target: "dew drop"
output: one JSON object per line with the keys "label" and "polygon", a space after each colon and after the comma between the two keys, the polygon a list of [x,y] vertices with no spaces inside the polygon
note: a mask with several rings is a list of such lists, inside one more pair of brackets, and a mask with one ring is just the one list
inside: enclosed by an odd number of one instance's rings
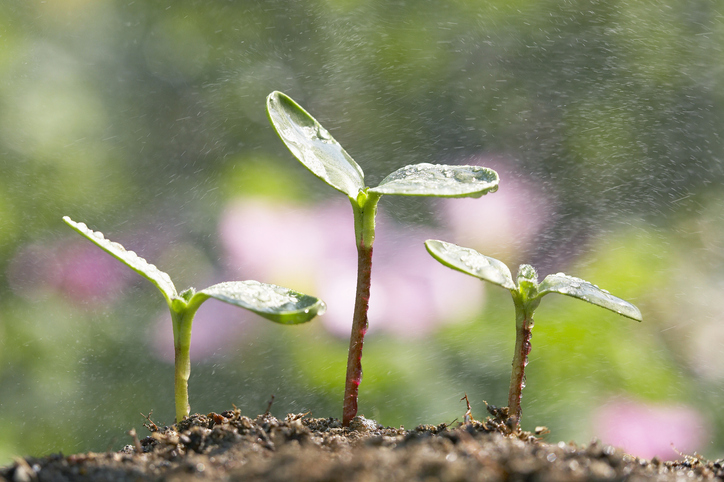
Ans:
{"label": "dew drop", "polygon": [[531,348],[531,344],[529,341],[525,341],[523,344],[523,350],[527,357],[527,355],[531,352],[532,346]]}

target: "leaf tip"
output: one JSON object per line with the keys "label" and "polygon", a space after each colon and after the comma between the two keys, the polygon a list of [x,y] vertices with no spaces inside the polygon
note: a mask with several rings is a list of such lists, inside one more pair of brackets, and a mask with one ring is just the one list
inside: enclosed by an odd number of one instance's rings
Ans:
{"label": "leaf tip", "polygon": [[292,103],[297,104],[288,96],[280,91],[272,91],[267,97],[266,103],[268,112],[269,111],[273,110],[277,107],[273,104],[276,104],[280,103],[284,101],[288,103]]}
{"label": "leaf tip", "polygon": [[268,106],[277,99],[280,94],[284,95],[279,91],[273,91],[268,95],[266,99],[267,105]]}
{"label": "leaf tip", "polygon": [[424,244],[426,249],[431,255],[435,256],[436,251],[440,248],[444,246],[443,242],[438,240],[433,239],[429,239],[424,242]]}

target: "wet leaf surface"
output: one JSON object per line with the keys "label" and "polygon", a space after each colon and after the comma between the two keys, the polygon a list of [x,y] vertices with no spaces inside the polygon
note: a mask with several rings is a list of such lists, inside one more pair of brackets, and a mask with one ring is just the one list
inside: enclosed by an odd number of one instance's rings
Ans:
{"label": "wet leaf surface", "polygon": [[509,269],[505,264],[498,260],[490,257],[485,256],[472,249],[463,247],[443,241],[437,240],[426,240],[425,245],[429,253],[442,264],[451,268],[511,290],[517,289]]}
{"label": "wet leaf surface", "polygon": [[322,300],[279,286],[248,280],[219,283],[200,291],[194,296],[206,296],[237,306],[244,308],[272,321],[284,324],[297,324],[307,322],[326,311],[326,305]]}
{"label": "wet leaf surface", "polygon": [[284,143],[298,160],[318,177],[334,188],[346,194],[352,199],[356,199],[359,191],[364,189],[364,175],[361,168],[321,124],[290,98],[281,92],[272,92],[267,99],[267,110],[270,121]]}
{"label": "wet leaf surface", "polygon": [[642,321],[642,316],[638,308],[632,304],[624,300],[610,294],[610,293],[587,281],[560,273],[548,275],[539,286],[539,295],[542,296],[551,293],[557,293],[583,300],[595,305],[608,309],[626,317],[633,319],[637,321]]}
{"label": "wet leaf surface", "polygon": [[148,262],[134,252],[125,249],[121,244],[108,240],[101,232],[91,230],[86,224],[76,222],[67,216],[62,219],[77,232],[117,259],[137,273],[147,279],[157,287],[163,294],[170,306],[172,301],[179,298],[175,287],[169,275]]}
{"label": "wet leaf surface", "polygon": [[378,186],[369,190],[380,194],[414,196],[457,197],[479,197],[487,193],[497,191],[499,180],[496,172],[488,168],[477,166],[455,166],[420,163],[422,164],[409,165],[395,171],[382,180]]}

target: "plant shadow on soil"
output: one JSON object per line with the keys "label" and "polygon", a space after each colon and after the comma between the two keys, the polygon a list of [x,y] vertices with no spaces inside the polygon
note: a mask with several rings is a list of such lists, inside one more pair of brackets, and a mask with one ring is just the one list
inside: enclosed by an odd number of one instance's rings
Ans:
{"label": "plant shadow on soil", "polygon": [[13,482],[51,481],[183,481],[202,480],[235,481],[413,481],[640,481],[675,481],[724,480],[724,460],[711,461],[695,456],[684,456],[682,461],[666,462],[640,459],[625,453],[620,449],[594,441],[586,446],[562,443],[550,444],[530,432],[513,431],[506,410],[488,406],[491,417],[479,423],[466,414],[463,424],[420,425],[413,430],[384,427],[362,417],[356,417],[349,428],[343,428],[338,419],[307,418],[306,414],[291,414],[281,421],[267,412],[253,419],[243,415],[238,409],[204,415],[195,414],[170,427],[158,427],[148,416],[145,426],[152,434],[139,440],[134,431],[128,432],[134,442],[118,452],[90,453],[67,456],[56,454],[40,458],[28,457],[0,470],[0,477]]}

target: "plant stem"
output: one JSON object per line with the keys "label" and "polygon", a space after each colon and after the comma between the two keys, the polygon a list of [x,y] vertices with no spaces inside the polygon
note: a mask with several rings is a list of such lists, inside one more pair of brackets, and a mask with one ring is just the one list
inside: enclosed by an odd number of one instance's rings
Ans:
{"label": "plant stem", "polygon": [[368,328],[368,319],[367,315],[369,302],[371,273],[372,247],[359,247],[358,252],[358,271],[356,297],[352,328],[350,337],[343,410],[343,426],[348,426],[357,413],[358,407],[358,392],[362,377],[362,369],[361,362],[364,337]]}
{"label": "plant stem", "polygon": [[359,385],[362,379],[362,367],[361,362],[364,337],[368,328],[368,311],[370,292],[372,259],[375,228],[375,217],[379,195],[372,194],[360,196],[360,201],[352,201],[355,221],[355,230],[358,254],[358,272],[355,304],[348,356],[344,398],[343,405],[343,426],[347,427],[357,414]]}
{"label": "plant stem", "polygon": [[521,415],[521,408],[522,390],[525,385],[525,368],[528,363],[528,356],[531,350],[531,345],[530,340],[532,335],[533,319],[533,309],[528,304],[514,298],[516,317],[516,339],[511,378],[509,390],[508,403],[509,415],[514,418],[515,428],[519,426]]}
{"label": "plant stem", "polygon": [[175,365],[175,396],[176,422],[179,422],[190,414],[190,407],[188,397],[188,381],[190,374],[190,344],[192,323],[196,312],[203,299],[198,299],[196,303],[192,303],[177,311],[171,309],[174,339]]}

